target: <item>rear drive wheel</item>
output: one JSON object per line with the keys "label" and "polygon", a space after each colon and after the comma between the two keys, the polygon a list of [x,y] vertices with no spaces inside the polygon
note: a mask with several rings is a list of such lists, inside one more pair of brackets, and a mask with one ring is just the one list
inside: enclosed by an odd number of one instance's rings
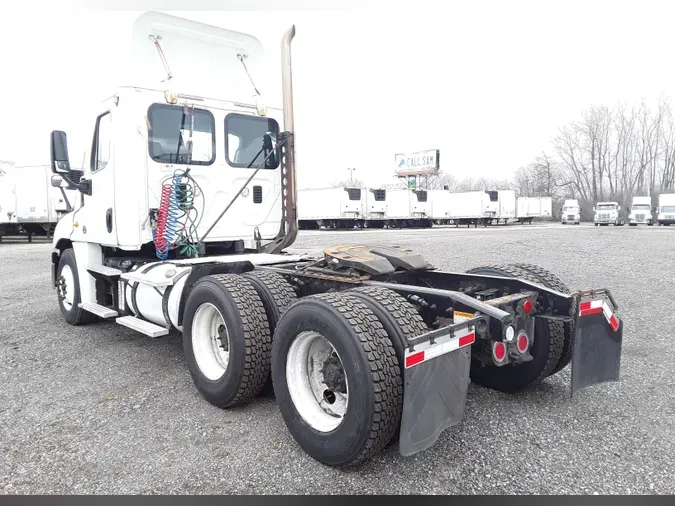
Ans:
{"label": "rear drive wheel", "polygon": [[[278,322],[281,316],[293,303],[297,301],[297,295],[292,287],[285,278],[276,272],[260,269],[256,269],[242,275],[249,280],[256,290],[261,299],[267,318],[270,335],[273,339],[275,330]],[[273,396],[274,392],[271,376],[270,374],[267,379],[262,394],[268,396]]]}
{"label": "rear drive wheel", "polygon": [[[521,390],[541,381],[551,374],[561,358],[564,344],[564,330],[560,322],[540,323],[535,326],[535,335],[530,350],[533,360],[516,365],[509,364],[502,367],[498,367],[491,363],[483,365],[476,360],[472,360],[471,367],[471,379],[477,384],[503,392],[516,392]],[[535,283],[543,284],[541,280],[529,271],[514,265],[490,265],[469,270],[468,273],[500,276],[518,278]]]}
{"label": "rear drive wheel", "polygon": [[79,325],[89,323],[94,321],[98,318],[93,314],[88,312],[78,306],[81,301],[79,279],[75,255],[72,248],[68,248],[61,253],[58,264],[56,274],[56,281],[57,295],[60,309],[63,316],[67,323],[71,325]]}
{"label": "rear drive wheel", "polygon": [[277,325],[272,354],[272,374],[278,405],[286,426],[303,450],[313,458],[327,465],[343,467],[358,463],[373,456],[385,448],[399,427],[401,416],[403,393],[401,372],[395,350],[385,330],[371,309],[359,299],[344,293],[332,293],[311,296],[301,299],[285,312]]}
{"label": "rear drive wheel", "polygon": [[270,371],[271,338],[262,301],[250,281],[242,276],[231,274],[208,275],[199,280],[190,293],[187,300],[183,325],[183,345],[188,368],[198,391],[211,404],[223,408],[247,402],[261,392]]}

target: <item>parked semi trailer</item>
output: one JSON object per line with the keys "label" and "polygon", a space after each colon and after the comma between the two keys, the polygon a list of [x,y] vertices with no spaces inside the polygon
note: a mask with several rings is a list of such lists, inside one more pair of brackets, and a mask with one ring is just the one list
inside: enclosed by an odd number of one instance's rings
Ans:
{"label": "parked semi trailer", "polygon": [[362,226],[364,219],[364,208],[363,201],[365,192],[362,188],[350,187],[339,187],[337,188],[319,188],[305,189],[298,192],[299,223],[301,229],[314,229],[323,227],[332,229],[341,228],[353,228],[357,226]]}
{"label": "parked semi trailer", "polygon": [[659,195],[658,200],[657,221],[660,226],[668,226],[675,223],[675,193],[668,194],[664,193]]}
{"label": "parked semi trailer", "polygon": [[[609,289],[570,290],[559,278],[540,267],[519,263],[478,267],[465,272],[443,271],[410,249],[383,245],[326,247],[319,255],[287,254],[298,233],[291,57],[292,26],[282,38],[282,73],[283,108],[246,105],[252,93],[242,60],[262,74],[262,46],[253,36],[156,13],[145,13],[134,25],[134,58],[142,60],[141,71],[164,54],[182,88],[171,89],[154,74],[130,87],[123,87],[101,104],[92,137],[95,154],[84,175],[71,173],[65,131],[51,133],[53,184],[80,191],[84,199],[58,223],[53,239],[52,278],[60,311],[68,325],[81,325],[106,318],[153,338],[181,332],[186,362],[196,388],[206,401],[223,409],[252,401],[267,386],[272,386],[283,421],[299,446],[315,459],[332,466],[350,466],[378,454],[393,441],[402,455],[412,455],[431,447],[443,431],[463,421],[469,382],[505,392],[518,392],[559,372],[572,362],[571,391],[619,378],[623,325]],[[237,137],[237,151],[204,149],[229,137]],[[254,187],[270,185],[271,195],[256,200]],[[480,238],[473,237],[462,246],[481,249]],[[201,94],[210,82],[222,97]],[[215,170],[206,163],[224,165],[228,170]]]}
{"label": "parked semi trailer", "polygon": [[15,187],[12,169],[15,163],[0,161],[0,242],[3,236],[14,235],[18,234],[18,225],[16,221],[16,202]]}
{"label": "parked semi trailer", "polygon": [[387,222],[387,189],[383,188],[369,188],[365,191],[364,202],[364,208],[363,212],[364,216],[364,228],[384,228]]}
{"label": "parked semi trailer", "polygon": [[406,188],[395,188],[393,189],[388,189],[386,195],[386,223],[389,228],[426,228],[432,226],[431,219],[427,216],[428,210],[427,191],[417,191]]}
{"label": "parked semi trailer", "polygon": [[516,217],[517,204],[516,193],[514,190],[497,190],[497,197],[498,207],[496,215],[496,221],[498,225],[502,220],[504,224],[507,224],[510,219],[515,219]]}
{"label": "parked semi trailer", "polygon": [[594,208],[594,222],[595,226],[606,226],[610,224],[617,226],[623,226],[625,223],[625,217],[621,211],[621,207],[618,202],[612,202],[598,202]]}
{"label": "parked semi trailer", "polygon": [[653,226],[652,204],[651,197],[647,196],[635,196],[633,198],[628,219],[630,226],[637,226],[641,224],[646,224],[649,226]]}
{"label": "parked semi trailer", "polygon": [[534,218],[544,219],[552,217],[552,197],[518,197],[516,204],[516,221],[522,223],[526,222],[531,224]]}

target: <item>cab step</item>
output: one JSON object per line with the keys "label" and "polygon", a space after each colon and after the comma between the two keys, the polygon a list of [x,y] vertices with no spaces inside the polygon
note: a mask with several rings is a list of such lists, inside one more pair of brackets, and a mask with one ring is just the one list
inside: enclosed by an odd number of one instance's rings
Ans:
{"label": "cab step", "polygon": [[124,316],[116,319],[116,323],[124,326],[153,338],[168,335],[169,329],[159,326],[155,324],[138,318],[133,316]]}
{"label": "cab step", "polygon": [[107,277],[113,277],[121,275],[122,271],[114,268],[99,264],[94,264],[86,267],[87,271],[97,273]]}
{"label": "cab step", "polygon": [[78,304],[80,308],[102,318],[110,318],[118,316],[118,312],[113,309],[109,308],[93,302],[82,302]]}

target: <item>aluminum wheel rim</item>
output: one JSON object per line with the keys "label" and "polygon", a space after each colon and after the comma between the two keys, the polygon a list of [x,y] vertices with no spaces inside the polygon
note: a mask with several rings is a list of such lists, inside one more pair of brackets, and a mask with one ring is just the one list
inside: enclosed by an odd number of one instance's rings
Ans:
{"label": "aluminum wheel rim", "polygon": [[74,301],[74,276],[71,268],[69,265],[65,264],[62,268],[60,275],[62,279],[62,285],[61,290],[65,292],[65,297],[61,301],[66,311],[70,311],[72,309]]}
{"label": "aluminum wheel rim", "polygon": [[286,363],[286,376],[289,392],[295,408],[306,423],[319,432],[329,432],[336,429],[343,421],[347,411],[349,388],[346,376],[344,376],[345,386],[344,393],[332,389],[327,385],[322,369],[327,359],[335,356],[343,370],[342,362],[336,350],[324,336],[314,331],[306,331],[297,335],[289,348]]}
{"label": "aluminum wheel rim", "polygon": [[[191,331],[191,338],[194,357],[198,367],[203,375],[211,381],[217,381],[225,374],[229,361],[230,338],[225,321],[220,312],[215,306],[209,303],[204,303],[198,307],[193,319]],[[223,340],[227,344],[225,349]]]}

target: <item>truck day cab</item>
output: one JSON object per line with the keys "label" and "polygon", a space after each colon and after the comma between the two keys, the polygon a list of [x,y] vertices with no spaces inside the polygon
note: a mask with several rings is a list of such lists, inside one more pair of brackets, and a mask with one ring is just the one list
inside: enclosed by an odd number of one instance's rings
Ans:
{"label": "truck day cab", "polygon": [[660,226],[668,226],[675,223],[675,196],[674,192],[669,194],[660,194],[658,200],[657,221]]}
{"label": "truck day cab", "polygon": [[645,196],[637,196],[632,199],[631,211],[628,218],[630,226],[636,226],[640,224],[646,224],[649,226],[653,226],[653,221],[651,197]]}
{"label": "truck day cab", "polygon": [[561,212],[561,223],[563,224],[572,223],[578,225],[580,224],[580,217],[581,209],[579,203],[577,199],[568,199],[564,201],[564,203]]}
{"label": "truck day cab", "polygon": [[625,222],[624,218],[621,214],[621,207],[618,202],[598,202],[594,208],[594,222],[595,226],[606,226],[610,224],[617,226],[623,226]]}
{"label": "truck day cab", "polygon": [[134,56],[148,73],[132,86],[119,88],[100,108],[92,138],[92,159],[84,174],[70,170],[65,132],[53,131],[51,137],[53,184],[78,190],[85,198],[57,224],[53,239],[52,278],[60,311],[68,325],[83,325],[98,319],[110,320],[153,338],[180,332],[187,365],[197,391],[212,405],[225,408],[252,401],[267,386],[273,389],[284,423],[301,448],[318,461],[333,466],[349,466],[374,456],[395,440],[402,455],[411,455],[431,447],[443,431],[463,421],[469,381],[504,392],[518,392],[572,365],[571,392],[619,378],[623,323],[616,313],[617,305],[608,289],[571,291],[558,277],[539,267],[523,263],[477,267],[466,272],[442,272],[410,249],[380,245],[328,247],[320,255],[292,255],[283,251],[295,242],[297,228],[291,49],[295,26],[284,34],[281,46],[283,109],[251,104],[251,83],[244,66],[256,81],[263,71],[263,46],[253,36],[153,12],[141,15],[134,26]]}

